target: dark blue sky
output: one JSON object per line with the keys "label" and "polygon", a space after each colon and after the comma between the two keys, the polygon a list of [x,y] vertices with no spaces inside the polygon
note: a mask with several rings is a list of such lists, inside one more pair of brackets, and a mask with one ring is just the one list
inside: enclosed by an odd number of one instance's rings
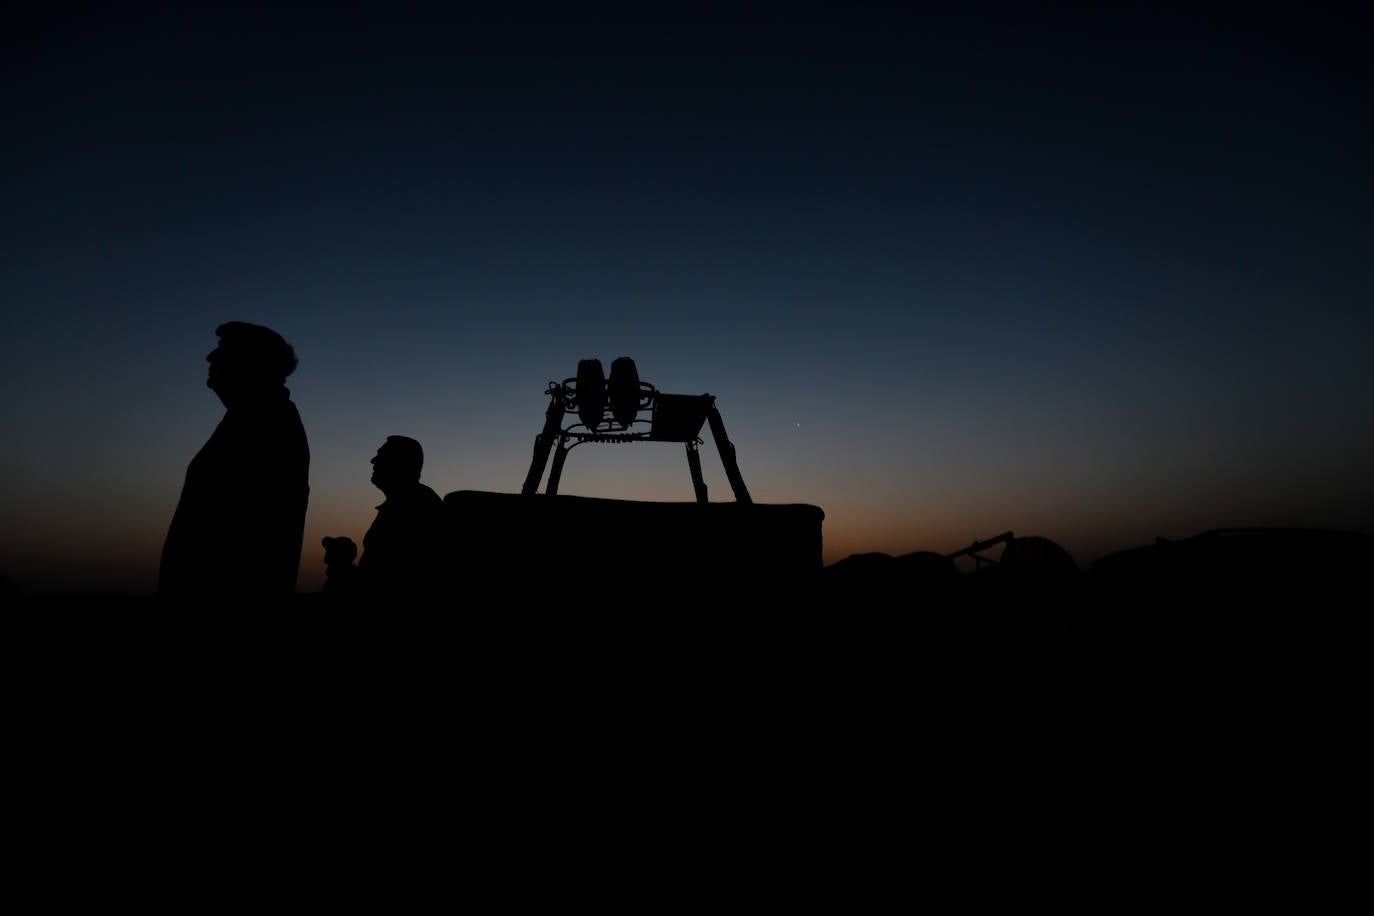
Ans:
{"label": "dark blue sky", "polygon": [[[827,562],[857,551],[951,550],[1005,529],[1057,539],[1084,563],[1104,551],[1215,527],[1273,523],[1370,529],[1374,467],[1370,73],[1353,20],[1304,8],[1278,14],[977,8],[946,16],[850,4],[577,6],[550,13],[542,6],[293,6],[289,11],[144,9],[21,16],[5,34],[4,299],[5,456],[0,571],[35,587],[88,581],[148,589],[185,466],[223,412],[202,382],[216,324],[241,319],[273,326],[297,347],[302,365],[290,382],[315,453],[301,587],[318,584],[320,535],[362,535],[381,496],[367,484],[369,457],[394,432],[422,440],[434,489],[517,490],[542,418],[544,384],[573,373],[579,358],[635,356],[645,379],[668,391],[715,393],[755,497],[825,508]],[[563,491],[630,498],[691,499],[680,451],[648,446],[574,453]],[[715,499],[729,493],[708,449],[707,475]]]}

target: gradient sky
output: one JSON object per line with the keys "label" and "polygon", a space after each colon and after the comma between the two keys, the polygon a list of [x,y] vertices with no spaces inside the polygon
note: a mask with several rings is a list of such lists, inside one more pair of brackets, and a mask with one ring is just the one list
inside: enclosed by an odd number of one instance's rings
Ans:
{"label": "gradient sky", "polygon": [[[518,492],[542,420],[547,382],[572,375],[580,358],[634,356],[644,379],[669,392],[715,394],[754,499],[823,507],[826,562],[864,551],[953,550],[1008,529],[1057,540],[1084,566],[1105,552],[1213,528],[1258,525],[1332,526],[1374,533],[1374,218],[1371,74],[1355,23],[1296,7],[1282,14],[1035,10],[982,5],[945,17],[860,4],[653,4],[638,6],[504,4],[435,9],[321,3],[280,10],[140,8],[11,16],[4,33],[4,310],[0,571],[30,589],[153,589],[161,544],[189,462],[224,413],[203,379],[217,324],[234,319],[269,325],[296,346],[301,366],[289,381],[314,453],[300,590],[319,588],[324,534],[362,538],[382,497],[368,482],[370,457],[389,433],[417,437],[426,449],[425,481],[441,494],[462,488]],[[693,493],[680,445],[583,446],[569,457],[563,493],[688,501]],[[713,500],[731,496],[710,441],[702,453]]]}

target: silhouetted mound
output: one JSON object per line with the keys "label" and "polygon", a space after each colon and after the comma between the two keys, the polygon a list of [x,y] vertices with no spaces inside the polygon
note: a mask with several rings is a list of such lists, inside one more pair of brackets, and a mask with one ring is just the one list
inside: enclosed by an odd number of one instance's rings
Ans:
{"label": "silhouetted mound", "polygon": [[851,555],[825,568],[827,579],[837,582],[854,583],[877,577],[887,577],[895,575],[896,558],[889,554],[878,552]]}
{"label": "silhouetted mound", "polygon": [[1060,599],[1065,591],[1074,588],[1083,573],[1066,550],[1050,539],[1036,536],[1022,536],[1008,540],[997,562],[985,566],[971,574],[970,579],[976,588],[1001,592],[1014,592],[1020,597],[1043,601]]}
{"label": "silhouetted mound", "polygon": [[1131,549],[1101,558],[1093,566],[1094,575],[1104,584],[1141,585],[1169,588],[1183,586],[1238,588],[1305,587],[1333,581],[1353,583],[1369,573],[1374,539],[1358,533],[1317,529],[1216,529],[1185,540],[1158,539],[1154,545]]}
{"label": "silhouetted mound", "polygon": [[908,580],[930,585],[946,585],[958,580],[960,574],[953,560],[941,554],[929,551],[919,551],[902,555],[896,558],[896,565]]}
{"label": "silhouetted mound", "polygon": [[895,557],[881,553],[855,554],[824,568],[820,589],[825,607],[868,614],[895,610],[911,626],[907,634],[935,645],[953,638],[966,645],[1037,646],[1064,644],[1077,628],[1076,620],[1083,612],[1082,573],[1065,549],[1043,537],[1012,538],[1009,534],[986,544],[973,544],[977,550],[989,550],[1004,543],[1000,559],[981,558],[987,565],[981,571],[962,574],[954,561],[969,550],[947,555],[924,550]]}
{"label": "silhouetted mound", "polygon": [[998,564],[994,568],[1005,574],[1010,573],[1041,578],[1069,577],[1076,576],[1080,571],[1068,552],[1055,542],[1043,537],[1026,536],[1015,538],[1008,542]]}
{"label": "silhouetted mound", "polygon": [[1113,610],[1117,623],[1137,634],[1224,632],[1239,638],[1260,632],[1309,633],[1350,625],[1352,619],[1346,610],[1367,603],[1374,548],[1374,539],[1358,533],[1318,529],[1249,528],[1212,530],[1184,540],[1158,539],[1155,544],[1123,551],[1101,558],[1093,565],[1092,580],[1094,598]]}
{"label": "silhouetted mound", "polygon": [[820,573],[823,511],[814,505],[768,505],[749,503],[642,502],[557,495],[456,491],[444,497],[453,569],[462,569],[463,585],[476,581],[529,595],[536,590],[553,600],[601,600],[628,605],[701,600],[702,585],[739,590],[785,591],[806,586]]}
{"label": "silhouetted mound", "polygon": [[951,559],[937,553],[922,551],[899,556],[877,553],[854,554],[825,568],[821,578],[817,606],[829,612],[851,615],[856,619],[887,620],[900,626],[895,633],[878,641],[889,643],[894,635],[902,643],[914,637],[941,639],[964,622],[957,619],[956,608],[962,612],[959,597],[964,591],[964,581]]}
{"label": "silhouetted mound", "polygon": [[913,603],[940,597],[959,583],[960,575],[953,561],[938,553],[923,551],[894,557],[880,552],[854,554],[825,568],[822,582],[830,599],[850,602],[877,601],[886,606],[909,606]]}
{"label": "silhouetted mound", "polygon": [[1041,537],[1019,537],[1007,541],[1000,558],[978,572],[965,576],[960,573],[952,556],[929,551],[919,551],[895,557],[882,553],[854,554],[826,568],[824,577],[828,587],[860,588],[869,593],[898,589],[911,594],[912,590],[929,590],[942,593],[964,581],[985,585],[1039,585],[1060,583],[1076,579],[1081,572],[1068,552],[1051,540]]}

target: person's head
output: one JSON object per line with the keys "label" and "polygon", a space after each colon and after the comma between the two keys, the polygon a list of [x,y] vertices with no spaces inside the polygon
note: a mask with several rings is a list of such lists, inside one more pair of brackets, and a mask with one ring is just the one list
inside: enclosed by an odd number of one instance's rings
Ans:
{"label": "person's head", "polygon": [[325,550],[325,566],[347,565],[353,562],[357,555],[357,546],[349,537],[324,537],[321,542]]}
{"label": "person's head", "polygon": [[388,437],[372,460],[373,469],[371,482],[386,494],[400,487],[410,485],[419,481],[423,464],[423,452],[419,442],[409,437],[392,435]]}
{"label": "person's head", "polygon": [[209,365],[207,384],[228,405],[231,400],[242,400],[280,388],[297,366],[297,359],[293,349],[280,335],[268,328],[243,322],[228,322],[215,329],[220,343],[206,358]]}

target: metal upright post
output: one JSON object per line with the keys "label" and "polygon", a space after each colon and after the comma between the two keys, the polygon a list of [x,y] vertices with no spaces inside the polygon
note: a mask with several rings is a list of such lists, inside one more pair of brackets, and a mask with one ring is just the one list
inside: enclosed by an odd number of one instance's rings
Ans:
{"label": "metal upright post", "polygon": [[702,472],[701,461],[696,441],[687,441],[686,448],[688,462],[697,503],[708,503],[708,490]]}
{"label": "metal upright post", "polygon": [[728,438],[719,412],[712,400],[707,413],[707,418],[723,464],[724,469],[737,501],[741,503],[753,503],[745,485],[737,462],[735,448]]}
{"label": "metal upright post", "polygon": [[542,432],[537,435],[531,464],[522,488],[522,494],[529,495],[536,493],[546,465],[553,443],[561,437],[561,427],[566,409],[566,392],[564,386],[560,384],[550,385],[551,401],[546,411],[546,421]]}
{"label": "metal upright post", "polygon": [[554,459],[545,493],[551,496],[557,494],[562,471],[567,455],[570,449],[566,444],[566,435],[560,435],[554,454]]}

